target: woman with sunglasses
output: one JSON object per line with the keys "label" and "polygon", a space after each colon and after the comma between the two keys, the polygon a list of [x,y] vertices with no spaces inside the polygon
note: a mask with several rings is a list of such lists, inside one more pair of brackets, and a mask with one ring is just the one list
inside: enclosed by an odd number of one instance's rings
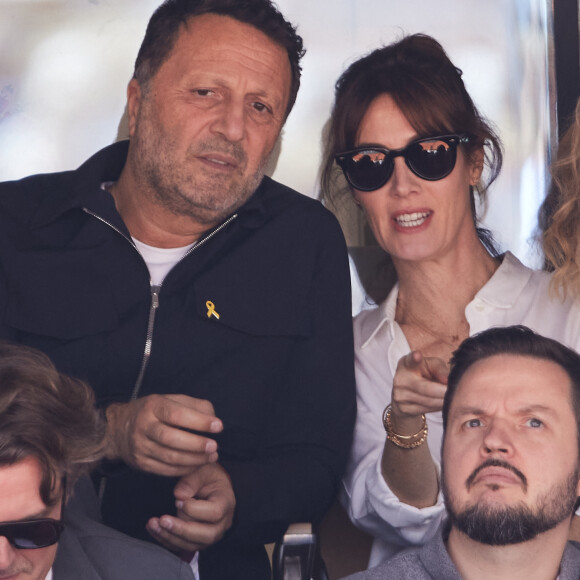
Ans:
{"label": "woman with sunglasses", "polygon": [[[375,309],[364,311],[355,320],[355,335],[358,411],[351,458],[344,481],[344,500],[353,523],[375,537],[369,566],[376,565],[404,547],[424,543],[433,536],[445,512],[439,485],[439,465],[442,430],[441,409],[446,388],[447,362],[463,339],[489,327],[522,324],[579,350],[580,314],[571,301],[550,300],[548,274],[527,269],[512,254],[497,255],[489,234],[477,226],[476,194],[481,201],[489,184],[498,176],[502,159],[500,140],[477,110],[462,81],[461,74],[436,40],[424,35],[414,35],[377,50],[352,64],[338,80],[322,179],[323,195],[335,198],[341,170],[349,185],[347,192],[362,209],[377,241],[392,258],[398,281],[384,302]],[[486,166],[486,184],[481,178]]]}

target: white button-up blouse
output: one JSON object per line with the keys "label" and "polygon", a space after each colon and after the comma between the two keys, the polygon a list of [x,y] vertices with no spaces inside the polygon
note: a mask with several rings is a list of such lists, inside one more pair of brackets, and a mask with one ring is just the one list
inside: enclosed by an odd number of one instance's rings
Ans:
{"label": "white button-up blouse", "polygon": [[[433,537],[445,513],[441,493],[435,506],[420,509],[400,502],[385,483],[381,473],[381,458],[386,436],[382,422],[382,412],[391,399],[393,377],[399,360],[411,350],[401,329],[394,319],[398,292],[396,286],[384,302],[376,308],[361,312],[354,320],[355,351],[358,411],[352,453],[344,480],[342,499],[354,524],[375,537],[368,567],[376,565],[405,547],[422,544]],[[466,307],[466,317],[472,335],[491,327],[522,324],[541,334],[557,340],[580,352],[580,305],[569,299],[563,301],[549,292],[550,275],[544,272],[529,270],[510,253],[506,253],[499,268]],[[427,414],[429,430],[427,442],[434,461],[439,467],[442,432],[441,412]]]}

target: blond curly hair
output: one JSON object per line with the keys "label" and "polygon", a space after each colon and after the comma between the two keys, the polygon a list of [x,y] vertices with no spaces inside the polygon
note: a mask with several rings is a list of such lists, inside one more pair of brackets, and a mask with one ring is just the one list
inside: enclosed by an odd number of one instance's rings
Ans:
{"label": "blond curly hair", "polygon": [[580,99],[576,107],[572,125],[566,132],[560,143],[557,158],[551,168],[552,184],[540,211],[541,242],[545,258],[546,269],[553,271],[552,290],[562,294],[564,298],[568,294],[580,299]]}

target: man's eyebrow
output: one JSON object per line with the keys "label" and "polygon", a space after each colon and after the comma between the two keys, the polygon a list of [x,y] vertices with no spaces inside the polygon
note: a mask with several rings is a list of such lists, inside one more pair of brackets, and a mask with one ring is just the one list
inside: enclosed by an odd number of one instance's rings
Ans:
{"label": "man's eyebrow", "polygon": [[[251,98],[259,98],[271,101],[275,107],[283,107],[284,95],[279,97],[267,89],[259,89],[247,91],[247,95]],[[208,78],[206,79],[202,79],[197,83],[202,86],[224,88],[228,90],[229,86],[225,80],[215,77]]]}
{"label": "man's eyebrow", "polygon": [[[557,414],[555,410],[551,407],[543,404],[538,403],[536,404],[527,404],[523,405],[516,410],[517,413],[522,415],[539,412],[556,416]],[[453,409],[449,414],[450,417],[461,417],[467,415],[486,415],[486,411],[480,407],[472,405],[465,405]]]}
{"label": "man's eyebrow", "polygon": [[46,506],[45,508],[37,512],[32,514],[28,514],[25,516],[16,520],[13,520],[0,522],[0,525],[7,523],[25,522],[26,521],[46,518],[53,508],[55,506]]}
{"label": "man's eyebrow", "polygon": [[462,406],[454,408],[449,414],[450,417],[454,417],[459,416],[459,417],[467,415],[485,415],[486,413],[482,408],[474,406],[464,405],[466,406]]}
{"label": "man's eyebrow", "polygon": [[517,410],[519,414],[529,414],[539,412],[555,416],[557,415],[556,411],[551,407],[546,405],[540,404],[530,404],[521,407]]}

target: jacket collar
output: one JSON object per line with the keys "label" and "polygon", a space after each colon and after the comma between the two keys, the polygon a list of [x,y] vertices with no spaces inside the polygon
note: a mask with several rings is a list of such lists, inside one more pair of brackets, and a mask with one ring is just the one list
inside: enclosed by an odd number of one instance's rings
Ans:
{"label": "jacket collar", "polygon": [[264,200],[264,193],[267,188],[268,183],[272,181],[269,177],[265,176],[256,190],[250,197],[235,213],[238,213],[240,223],[250,229],[256,229],[263,225],[267,217],[267,212]]}
{"label": "jacket collar", "polygon": [[432,540],[419,549],[419,557],[425,569],[430,572],[435,572],[436,577],[444,578],[448,580],[461,580],[461,576],[450,557],[447,551],[445,544],[448,538],[450,530],[450,522],[447,520],[441,524],[439,531]]}
{"label": "jacket collar", "polygon": [[67,526],[62,535],[58,545],[55,561],[53,565],[53,575],[55,580],[77,580],[82,577],[83,580],[104,580],[88,557],[81,543],[74,530]]}
{"label": "jacket collar", "polygon": [[[425,569],[432,574],[436,571],[436,576],[448,580],[462,580],[459,573],[447,551],[446,545],[449,535],[451,527],[450,521],[447,519],[441,525],[439,531],[432,540],[419,549],[419,557]],[[560,566],[558,580],[570,580],[578,578],[578,570],[580,559],[580,544],[572,541],[568,541],[565,546],[563,555]]]}
{"label": "jacket collar", "polygon": [[110,195],[101,189],[101,183],[109,181],[116,181],[120,175],[126,160],[129,141],[125,140],[111,145],[101,150],[90,158],[76,170],[59,175],[63,178],[57,182],[62,187],[57,190],[51,190],[49,195],[45,196],[39,205],[30,222],[32,227],[40,227],[48,224],[56,220],[69,211],[86,207],[96,209],[109,199],[109,204],[114,210],[114,204]]}

